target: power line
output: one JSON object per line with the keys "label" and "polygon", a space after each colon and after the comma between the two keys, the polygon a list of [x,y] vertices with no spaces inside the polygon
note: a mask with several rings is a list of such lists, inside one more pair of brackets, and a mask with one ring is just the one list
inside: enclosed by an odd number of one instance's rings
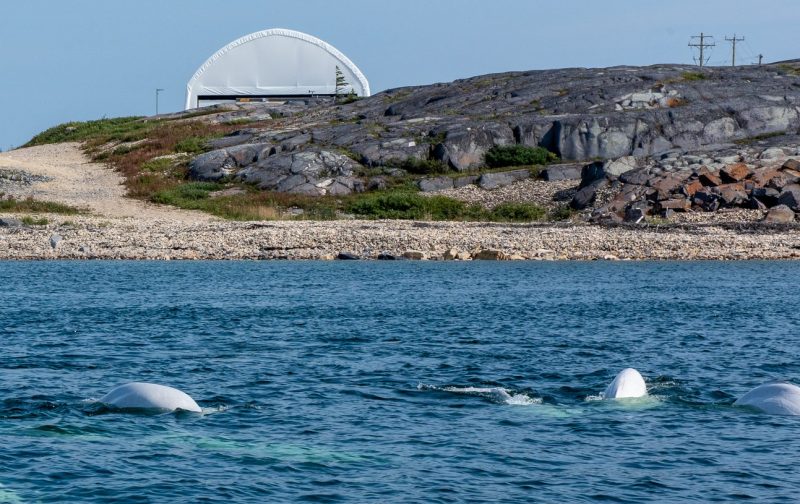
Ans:
{"label": "power line", "polygon": [[[715,42],[713,42],[713,36],[708,36],[701,32],[700,36],[692,36],[689,43],[689,47],[695,47],[699,48],[699,59],[695,59],[698,63],[700,67],[703,67],[710,57],[706,58],[704,56],[705,48],[715,47]],[[693,43],[692,41],[699,38],[699,43]],[[708,44],[705,39],[711,39],[712,41]]]}
{"label": "power line", "polygon": [[731,42],[732,46],[732,51],[731,66],[734,67],[736,66],[736,46],[737,42],[743,41],[746,39],[743,37],[739,38],[738,39],[734,33],[733,38],[724,37],[726,41]]}

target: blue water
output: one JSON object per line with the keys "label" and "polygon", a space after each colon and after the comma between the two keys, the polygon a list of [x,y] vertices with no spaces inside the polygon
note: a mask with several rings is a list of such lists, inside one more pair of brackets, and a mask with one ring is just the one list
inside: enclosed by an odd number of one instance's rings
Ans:
{"label": "blue water", "polygon": [[[764,502],[796,502],[799,487],[800,419],[767,415],[731,406],[736,397],[772,378],[800,382],[800,263],[579,263],[171,262],[0,262],[0,502],[709,502],[752,498]],[[194,396],[206,413],[153,415],[112,412],[92,401],[128,381],[149,381],[177,387]],[[653,399],[618,403],[595,400],[617,371],[636,366],[646,378]]]}

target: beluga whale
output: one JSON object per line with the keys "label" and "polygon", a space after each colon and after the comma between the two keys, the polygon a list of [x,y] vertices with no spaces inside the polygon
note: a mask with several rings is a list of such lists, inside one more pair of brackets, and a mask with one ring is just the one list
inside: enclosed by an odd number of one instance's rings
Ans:
{"label": "beluga whale", "polygon": [[607,387],[603,395],[603,399],[610,399],[633,398],[643,397],[647,395],[647,390],[645,382],[641,374],[636,369],[630,368],[626,368],[619,372],[611,383]]}
{"label": "beluga whale", "polygon": [[133,382],[116,387],[98,401],[111,407],[122,409],[148,410],[162,412],[171,412],[179,410],[191,412],[201,413],[202,409],[189,395],[175,388],[157,384],[137,382]]}
{"label": "beluga whale", "polygon": [[765,413],[777,415],[800,415],[800,387],[787,382],[774,382],[760,385],[738,399],[734,404],[736,406],[744,406],[757,409]]}

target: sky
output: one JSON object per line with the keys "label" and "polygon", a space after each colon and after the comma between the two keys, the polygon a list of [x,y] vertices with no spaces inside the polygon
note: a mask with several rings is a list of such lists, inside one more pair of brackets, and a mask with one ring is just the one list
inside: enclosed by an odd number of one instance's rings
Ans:
{"label": "sky", "polygon": [[261,0],[2,0],[0,7],[0,150],[19,146],[44,129],[62,122],[155,113],[155,89],[161,87],[160,112],[177,111],[184,106],[186,84],[199,66],[217,50],[244,35],[269,28],[292,28],[321,38],[347,55],[369,79],[373,92],[409,85],[429,84],[495,72],[570,67],[597,67],[667,63],[694,63],[689,38],[702,32],[716,37],[709,64],[730,65],[730,46],[723,37],[744,36],[746,40],[737,44],[738,62],[753,63],[761,52],[766,62],[800,58],[796,35],[800,20],[800,3],[796,0]]}

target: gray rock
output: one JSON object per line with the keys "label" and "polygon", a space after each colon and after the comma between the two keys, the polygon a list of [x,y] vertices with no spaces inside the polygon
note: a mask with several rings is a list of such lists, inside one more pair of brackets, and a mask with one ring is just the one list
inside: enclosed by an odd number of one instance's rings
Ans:
{"label": "gray rock", "polygon": [[450,189],[454,187],[454,182],[452,178],[444,176],[440,176],[442,177],[427,178],[420,180],[418,185],[422,192],[433,192],[446,189]]}
{"label": "gray rock", "polygon": [[49,241],[51,248],[56,249],[62,240],[62,237],[58,234],[54,234],[50,237]]}
{"label": "gray rock", "polygon": [[785,205],[779,205],[769,210],[763,221],[769,223],[791,223],[795,222],[795,213],[792,209]]}
{"label": "gray rock", "polygon": [[564,165],[550,166],[542,171],[542,178],[547,181],[576,180],[581,179],[582,169],[582,165],[569,164],[571,165]]}
{"label": "gray rock", "polygon": [[189,177],[194,180],[203,181],[217,181],[232,174],[237,162],[230,156],[226,150],[222,149],[202,154],[191,161],[189,167]]}
{"label": "gray rock", "polygon": [[524,180],[530,177],[530,171],[526,169],[521,169],[512,171],[488,173],[481,175],[478,181],[478,184],[481,188],[489,190],[509,185],[519,181]]}
{"label": "gray rock", "polygon": [[779,204],[784,205],[794,211],[800,211],[800,186],[796,185],[785,186],[778,199]]}
{"label": "gray rock", "polygon": [[22,221],[12,218],[0,218],[0,227],[19,227],[23,225]]}
{"label": "gray rock", "polygon": [[453,184],[454,188],[459,188],[464,187],[468,185],[472,185],[477,183],[479,176],[472,175],[474,176],[465,176],[454,179]]}
{"label": "gray rock", "polygon": [[356,255],[352,253],[346,252],[341,252],[337,255],[336,259],[341,260],[359,260],[360,258]]}
{"label": "gray rock", "polygon": [[570,205],[573,209],[580,210],[586,209],[593,204],[596,198],[596,194],[598,190],[608,185],[608,181],[605,179],[599,179],[580,189],[573,197],[570,203]]}

